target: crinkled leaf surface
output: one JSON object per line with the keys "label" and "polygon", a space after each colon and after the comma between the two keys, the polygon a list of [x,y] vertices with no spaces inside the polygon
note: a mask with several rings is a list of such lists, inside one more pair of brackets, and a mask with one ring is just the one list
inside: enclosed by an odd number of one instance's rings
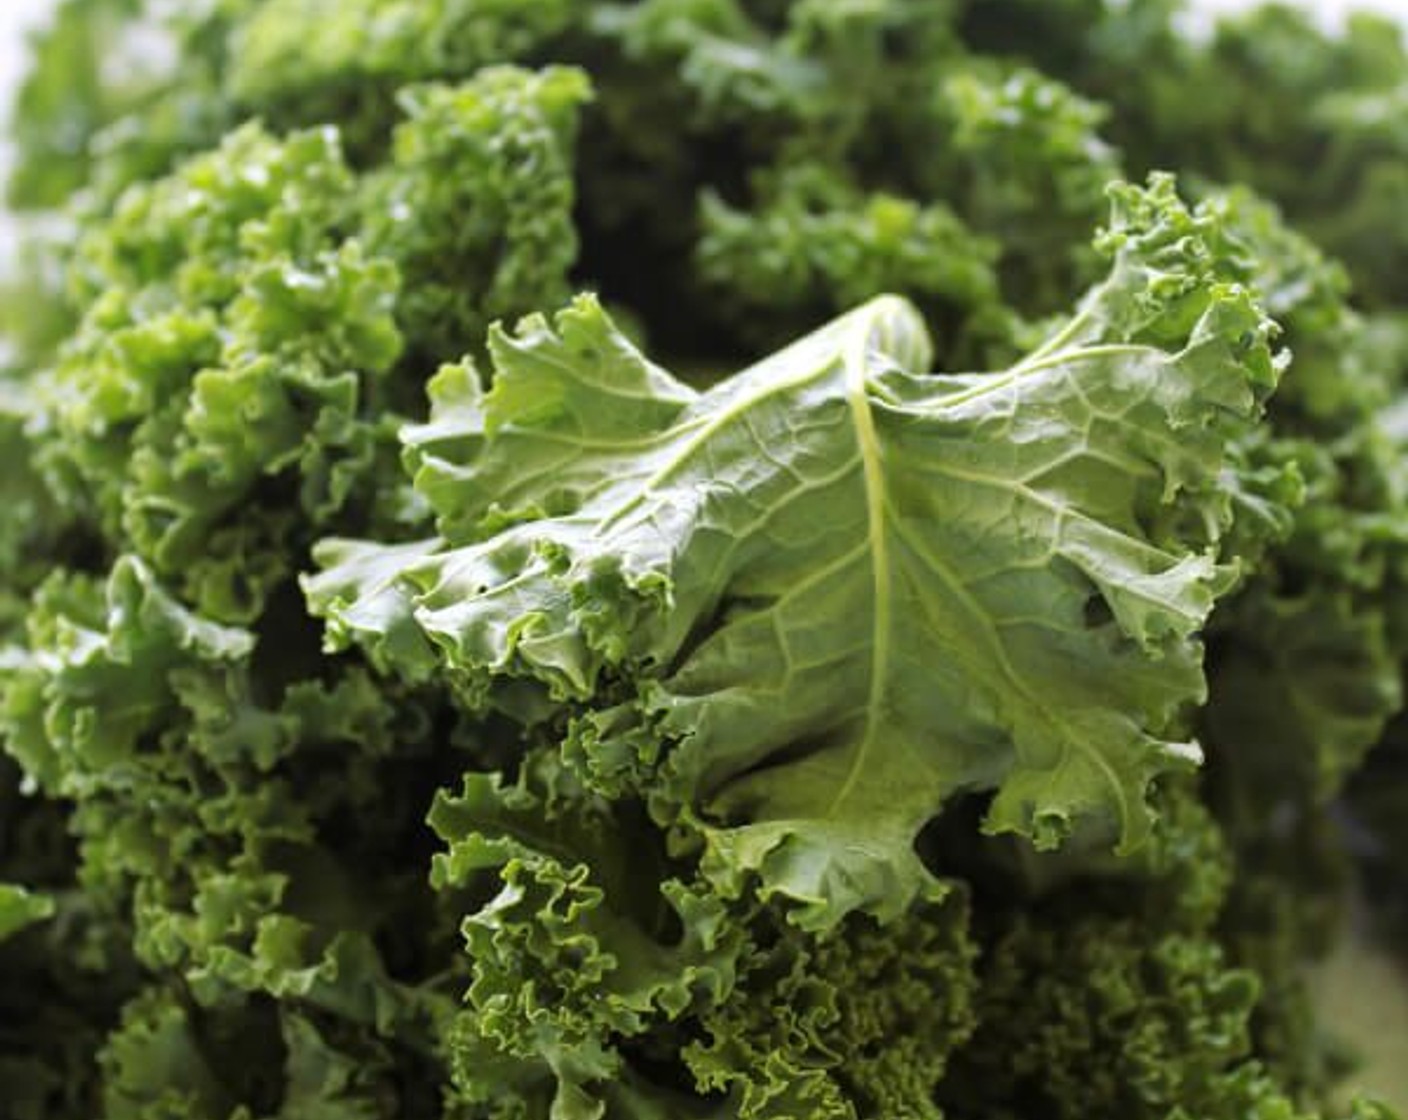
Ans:
{"label": "crinkled leaf surface", "polygon": [[[995,789],[986,827],[1053,845],[1079,821],[1107,821],[1127,848],[1147,832],[1146,788],[1157,773],[1197,757],[1197,747],[1171,734],[1181,707],[1204,695],[1197,633],[1234,574],[1216,555],[1231,509],[1218,479],[1226,446],[1254,415],[1259,391],[1275,381],[1264,322],[1241,290],[1218,284],[1163,293],[1137,250],[1119,256],[1113,276],[1062,334],[1018,366],[993,375],[929,376],[927,331],[909,304],[881,297],[701,396],[642,358],[589,297],[550,323],[537,316],[490,342],[498,376],[487,396],[462,375],[441,384],[478,455],[459,479],[461,524],[479,514],[479,539],[424,556],[332,542],[321,550],[326,572],[307,584],[314,612],[332,619],[336,638],[362,638],[375,650],[412,617],[468,695],[523,711],[519,681],[578,711],[590,761],[628,752],[658,764],[639,782],[659,813],[697,823],[706,835],[705,869],[727,893],[756,872],[764,890],[797,900],[799,922],[824,927],[855,908],[893,916],[934,885],[911,848],[916,832],[958,790]],[[635,691],[620,704],[622,677]]]}

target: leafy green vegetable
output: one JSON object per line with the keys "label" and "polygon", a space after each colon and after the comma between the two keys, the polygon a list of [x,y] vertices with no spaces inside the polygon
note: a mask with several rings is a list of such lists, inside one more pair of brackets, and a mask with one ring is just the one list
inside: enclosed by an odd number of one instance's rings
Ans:
{"label": "leafy green vegetable", "polygon": [[[1149,195],[1126,191],[1108,241],[1118,247],[1112,275],[1057,337],[1002,374],[923,377],[931,346],[912,308],[880,299],[701,395],[646,362],[591,301],[489,341],[497,372],[487,396],[466,376],[453,379],[462,436],[483,435],[449,502],[463,518],[487,499],[474,542],[420,550],[398,578],[405,550],[326,545],[318,556],[331,570],[308,584],[312,609],[362,643],[418,627],[469,701],[494,705],[500,679],[512,682],[508,711],[586,701],[571,730],[588,780],[702,824],[705,872],[729,895],[756,872],[760,891],[799,901],[798,923],[826,928],[857,907],[891,920],[934,886],[913,852],[914,835],[956,790],[996,788],[987,830],[1020,832],[1049,848],[1083,815],[1109,816],[1124,848],[1136,847],[1150,827],[1144,794],[1154,775],[1197,757],[1194,745],[1160,738],[1182,706],[1204,695],[1195,634],[1234,577],[1216,550],[1231,513],[1222,472],[1226,445],[1244,433],[1275,376],[1265,323],[1242,290],[1218,283],[1200,225],[1161,179]],[[597,773],[636,753],[647,774]],[[624,702],[605,678],[635,680],[640,695]],[[401,586],[407,618],[378,604]],[[514,702],[530,681],[541,694]]]}
{"label": "leafy green vegetable", "polygon": [[1184,37],[1178,0],[209,1],[63,0],[16,106],[12,205],[60,211],[7,278],[0,425],[0,1109],[18,1120],[1031,1120],[1391,1120],[1387,1105],[1343,1099],[1352,1059],[1309,974],[1348,929],[1404,929],[1402,715],[1408,527],[1402,107],[1408,56],[1395,25],[1360,16],[1335,40],[1285,6],[1224,20],[1206,41]]}
{"label": "leafy green vegetable", "polygon": [[50,917],[53,912],[53,905],[50,900],[32,895],[22,888],[8,885],[0,886],[0,938],[8,937],[26,926]]}

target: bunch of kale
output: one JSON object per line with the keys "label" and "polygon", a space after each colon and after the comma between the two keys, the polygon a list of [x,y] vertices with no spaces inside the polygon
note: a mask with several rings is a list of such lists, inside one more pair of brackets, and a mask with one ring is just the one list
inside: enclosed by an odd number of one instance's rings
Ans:
{"label": "bunch of kale", "polygon": [[66,0],[38,48],[15,118],[14,205],[58,212],[0,306],[8,353],[0,388],[0,884],[0,1112],[17,1120],[562,1120],[708,1117],[714,1120],[1306,1120],[1333,1112],[1348,1056],[1310,994],[1310,968],[1340,937],[1404,927],[1408,740],[1401,728],[1408,531],[1408,53],[1395,26],[1366,17],[1332,40],[1285,7],[1225,22],[1206,43],[1180,35],[1178,0],[210,0]]}

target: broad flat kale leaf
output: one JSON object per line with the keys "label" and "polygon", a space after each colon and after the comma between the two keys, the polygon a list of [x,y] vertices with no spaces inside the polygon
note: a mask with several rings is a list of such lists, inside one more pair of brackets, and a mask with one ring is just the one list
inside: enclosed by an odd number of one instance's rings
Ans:
{"label": "broad flat kale leaf", "polygon": [[[335,641],[357,640],[380,652],[417,629],[471,705],[500,706],[529,721],[561,709],[570,715],[569,745],[604,789],[642,793],[662,820],[678,819],[703,834],[705,872],[729,895],[756,872],[763,892],[795,900],[798,923],[825,928],[856,908],[892,918],[937,886],[912,850],[915,833],[959,790],[995,790],[985,828],[1053,845],[1083,821],[1102,822],[1129,849],[1148,832],[1150,780],[1199,756],[1177,732],[1180,711],[1204,695],[1198,632],[1236,574],[1217,552],[1233,513],[1227,447],[1245,433],[1277,376],[1266,321],[1243,289],[1217,279],[1233,251],[1211,213],[1184,209],[1166,179],[1145,190],[1122,190],[1106,245],[1116,257],[1111,274],[1056,337],[1010,370],[972,375],[928,375],[929,343],[919,316],[900,299],[880,298],[701,395],[647,361],[588,297],[550,323],[536,316],[490,340],[497,378],[486,395],[463,370],[441,375],[437,437],[413,431],[413,459],[441,502],[455,490],[464,540],[386,550],[331,541],[306,589]],[[458,417],[465,461],[455,481],[442,458],[449,415]]]}

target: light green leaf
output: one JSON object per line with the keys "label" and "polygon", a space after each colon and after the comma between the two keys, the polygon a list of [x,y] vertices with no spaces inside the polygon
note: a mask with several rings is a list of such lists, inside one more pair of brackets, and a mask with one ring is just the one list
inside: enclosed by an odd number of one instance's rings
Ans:
{"label": "light green leaf", "polygon": [[601,1116],[597,1097],[631,1070],[618,1051],[622,1040],[645,1037],[699,1002],[718,1005],[732,988],[745,930],[718,899],[669,878],[661,841],[638,807],[619,812],[576,789],[563,798],[561,765],[550,753],[527,762],[517,784],[507,786],[494,776],[467,774],[460,796],[439,795],[429,821],[449,849],[435,857],[431,883],[442,892],[473,888],[486,871],[497,878],[498,893],[466,916],[460,928],[475,970],[465,1010],[453,1027],[450,1059],[457,1085],[471,1100],[487,1102],[510,1095],[532,1095],[550,1084],[555,1117]]}
{"label": "light green leaf", "polygon": [[[1060,334],[1016,367],[993,374],[929,376],[926,328],[911,307],[893,296],[876,300],[700,396],[636,355],[592,298],[582,298],[551,327],[538,316],[493,341],[497,380],[468,427],[477,456],[461,483],[479,494],[482,539],[404,564],[401,615],[386,616],[386,572],[370,587],[377,633],[389,633],[413,616],[466,696],[492,703],[530,686],[599,725],[591,750],[609,754],[611,734],[626,734],[637,757],[642,726],[661,741],[663,762],[641,785],[661,817],[680,816],[705,834],[704,870],[726,894],[743,890],[748,878],[801,904],[795,920],[821,928],[858,908],[891,918],[937,887],[913,852],[913,837],[955,792],[995,790],[985,827],[1053,846],[1079,823],[1105,828],[1127,850],[1143,840],[1152,818],[1144,797],[1154,776],[1200,757],[1175,731],[1182,709],[1204,698],[1199,631],[1236,574],[1217,554],[1233,510],[1221,478],[1228,444],[1246,431],[1277,372],[1266,344],[1270,328],[1242,289],[1215,280],[1212,218],[1183,209],[1164,180],[1119,197],[1112,275]],[[368,616],[351,573],[335,568],[309,582],[311,603],[342,634]],[[366,549],[331,544],[322,559],[367,561]],[[625,677],[638,691],[621,706],[614,681]]]}
{"label": "light green leaf", "polygon": [[0,883],[0,941],[28,926],[45,919],[53,913],[53,901],[47,897],[34,895],[21,887]]}

